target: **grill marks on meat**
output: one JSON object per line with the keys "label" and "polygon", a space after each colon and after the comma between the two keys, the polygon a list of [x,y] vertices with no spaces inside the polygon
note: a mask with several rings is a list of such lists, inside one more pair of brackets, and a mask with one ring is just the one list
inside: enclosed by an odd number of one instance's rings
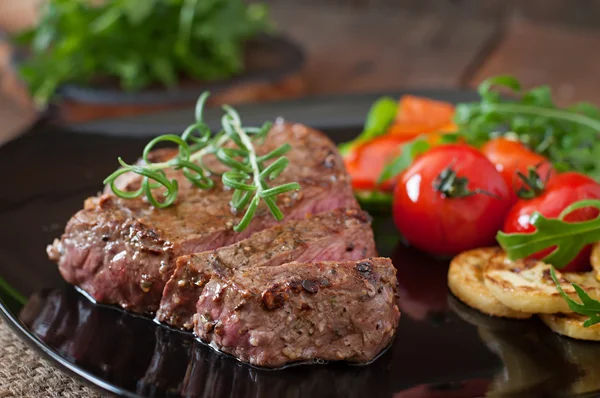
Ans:
{"label": "grill marks on meat", "polygon": [[255,267],[236,270],[227,277],[214,275],[204,288],[197,304],[197,313],[194,317],[194,330],[201,339],[242,360],[258,366],[279,367],[289,362],[321,359],[330,361],[343,360],[354,362],[368,362],[390,344],[393,338],[400,314],[395,302],[396,280],[396,271],[388,258],[372,258],[360,261],[303,263],[296,262],[270,267]]}
{"label": "grill marks on meat", "polygon": [[358,260],[376,255],[373,235],[370,225],[370,216],[365,212],[355,209],[342,209],[297,221],[288,221],[266,230],[256,233],[246,240],[208,252],[179,257],[176,268],[165,288],[157,319],[176,327],[191,328],[196,304],[204,286],[214,274],[226,278],[236,269],[263,266],[274,266],[294,261],[305,263],[329,259],[344,260]]}
{"label": "grill marks on meat", "polygon": [[[204,341],[253,365],[277,367],[289,362],[318,359],[369,362],[392,341],[400,314],[395,302],[396,272],[389,259],[377,258],[369,216],[359,209],[342,162],[334,144],[322,134],[301,125],[278,123],[270,132],[265,144],[257,148],[259,155],[291,142],[293,149],[287,154],[291,162],[276,183],[298,181],[303,190],[278,196],[277,201],[287,219],[278,224],[262,203],[249,227],[240,234],[232,230],[244,214],[233,214],[230,204],[231,191],[215,176],[215,186],[209,190],[196,189],[179,171],[166,170],[167,177],[179,181],[178,202],[166,209],[156,210],[143,198],[124,200],[114,196],[108,188],[105,193],[86,200],[84,208],[71,218],[61,238],[47,248],[49,258],[57,262],[61,273],[67,281],[80,287],[101,303],[116,304],[136,313],[157,313],[157,319],[177,327],[190,328]],[[124,174],[115,183],[122,190],[137,190],[142,182],[138,175]],[[151,154],[152,162],[166,161],[176,154],[173,150],[158,150]],[[205,161],[212,170],[219,170],[219,163],[208,157]]]}
{"label": "grill marks on meat", "polygon": [[[166,209],[156,210],[143,198],[124,200],[107,193],[88,199],[83,210],[79,211],[68,223],[64,235],[47,249],[50,258],[58,262],[61,273],[67,281],[81,287],[101,303],[117,304],[136,313],[155,312],[158,308],[163,289],[175,267],[175,259],[182,255],[202,252],[233,244],[277,223],[263,204],[258,209],[255,217],[247,229],[241,233],[235,233],[232,228],[244,214],[233,214],[229,204],[231,193],[215,176],[215,187],[210,190],[199,190],[185,179],[180,171],[167,170],[167,176],[179,180],[179,195],[176,204]],[[298,124],[279,123],[273,127],[263,145],[256,149],[259,154],[267,153],[285,143],[291,143],[293,148],[287,155],[291,163],[278,178],[277,183],[298,181],[303,190],[280,195],[277,199],[287,221],[304,219],[307,215],[320,213],[342,208],[358,208],[342,162],[333,143],[321,133]],[[123,175],[116,183],[121,189],[136,190],[141,180],[139,176]],[[155,161],[167,160],[174,155],[174,151],[160,150],[152,155]],[[216,160],[206,159],[207,165],[216,169]]]}

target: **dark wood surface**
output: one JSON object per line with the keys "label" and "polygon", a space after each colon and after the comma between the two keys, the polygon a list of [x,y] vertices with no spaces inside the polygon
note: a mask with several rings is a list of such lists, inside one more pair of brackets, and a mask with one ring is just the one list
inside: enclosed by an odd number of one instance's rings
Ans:
{"label": "dark wood surface", "polygon": [[[565,104],[578,100],[587,100],[600,104],[600,79],[597,72],[600,57],[595,50],[600,46],[600,0],[486,0],[376,0],[270,0],[272,12],[278,30],[303,46],[307,55],[307,63],[300,76],[307,95],[366,92],[421,87],[472,87],[486,77],[501,73],[515,74],[527,87],[545,82],[555,89],[559,103]],[[34,119],[34,111],[6,66],[8,48],[0,45],[0,143],[14,136]],[[0,28],[13,31],[35,20],[33,2],[38,0],[0,0]]]}

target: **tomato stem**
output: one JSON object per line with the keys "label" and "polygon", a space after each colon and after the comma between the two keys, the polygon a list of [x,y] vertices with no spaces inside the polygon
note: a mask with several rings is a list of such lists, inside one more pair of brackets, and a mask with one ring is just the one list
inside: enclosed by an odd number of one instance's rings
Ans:
{"label": "tomato stem", "polygon": [[528,173],[529,174],[525,175],[521,172],[517,170],[516,173],[518,177],[522,180],[523,184],[516,192],[517,196],[522,199],[532,199],[537,197],[541,195],[544,191],[546,187],[546,184],[550,176],[551,172],[550,170],[543,180],[539,174],[538,170],[542,163],[540,163],[533,167],[528,167]]}
{"label": "tomato stem", "polygon": [[433,187],[436,191],[441,193],[443,198],[460,198],[472,196],[478,194],[484,194],[495,198],[500,199],[498,196],[490,192],[480,189],[470,190],[468,187],[469,180],[465,177],[461,177],[457,175],[456,171],[452,169],[452,165],[450,165],[439,174],[433,182]]}

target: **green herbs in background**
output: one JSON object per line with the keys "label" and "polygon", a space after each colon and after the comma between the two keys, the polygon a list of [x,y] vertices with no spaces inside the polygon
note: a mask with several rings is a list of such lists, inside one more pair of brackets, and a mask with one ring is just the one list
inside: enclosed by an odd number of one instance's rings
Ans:
{"label": "green herbs in background", "polygon": [[60,0],[49,0],[45,6],[39,24],[31,30],[22,33],[15,38],[18,44],[30,50],[31,54],[19,67],[20,74],[27,84],[36,102],[41,105],[47,103],[61,84],[73,82],[84,84],[115,81],[125,90],[136,91],[157,83],[170,87],[176,86],[182,77],[200,80],[213,80],[229,77],[243,70],[243,45],[246,40],[269,28],[266,6],[258,4],[249,5],[243,0],[108,0],[95,5],[88,1]]}
{"label": "green herbs in background", "polygon": [[[178,183],[176,179],[169,180],[164,170],[169,169],[182,170],[183,175],[199,189],[210,189],[215,184],[210,175],[219,175],[204,164],[203,160],[206,155],[213,154],[217,160],[229,169],[221,175],[223,184],[233,189],[231,207],[237,212],[246,211],[238,225],[234,226],[235,231],[240,232],[246,228],[254,216],[261,200],[266,204],[275,219],[282,220],[284,216],[275,201],[276,196],[291,191],[300,189],[300,185],[296,182],[270,187],[267,182],[279,177],[290,161],[283,155],[291,149],[290,144],[285,144],[264,155],[259,156],[256,152],[254,142],[264,142],[272,123],[265,123],[261,128],[243,127],[238,113],[226,104],[223,108],[226,114],[222,117],[222,130],[214,135],[203,120],[203,108],[209,93],[204,93],[198,100],[195,113],[195,123],[188,127],[181,136],[170,134],[159,136],[148,143],[144,149],[142,157],[143,163],[132,165],[125,163],[120,157],[118,160],[122,167],[105,179],[104,183],[109,184],[113,192],[119,197],[129,199],[145,196],[152,205],[158,208],[168,207],[176,201],[178,193]],[[171,160],[159,163],[152,163],[149,159],[149,154],[157,144],[171,142],[178,145],[178,153]],[[116,179],[123,174],[131,172],[143,176],[141,187],[136,191],[123,191],[116,187]],[[163,198],[157,198],[157,194]]]}
{"label": "green herbs in background", "polygon": [[570,309],[575,313],[589,317],[583,324],[584,327],[589,327],[594,325],[600,323],[600,302],[590,297],[582,288],[575,284],[572,285],[582,303],[578,303],[569,297],[562,288],[555,274],[554,268],[550,268],[551,276],[562,298],[567,302]]}
{"label": "green herbs in background", "polygon": [[[549,86],[540,86],[527,91],[522,90],[519,82],[512,76],[498,76],[489,79],[480,84],[478,91],[481,97],[480,102],[458,104],[456,108],[455,121],[467,142],[479,147],[493,135],[503,131],[509,131],[511,135],[528,145],[532,150],[547,157],[558,171],[571,170],[580,171],[600,181],[600,110],[594,105],[587,103],[579,103],[566,108],[559,108],[554,104]],[[507,89],[515,98],[504,99],[497,88]]]}

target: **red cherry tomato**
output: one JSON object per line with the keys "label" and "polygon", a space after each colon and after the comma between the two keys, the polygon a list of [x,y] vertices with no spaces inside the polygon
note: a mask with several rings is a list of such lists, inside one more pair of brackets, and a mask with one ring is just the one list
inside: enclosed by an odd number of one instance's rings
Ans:
{"label": "red cherry tomato", "polygon": [[[555,176],[551,178],[543,194],[533,199],[521,199],[512,207],[504,223],[503,231],[507,233],[529,233],[535,231],[535,227],[530,224],[531,215],[536,211],[549,218],[556,218],[567,207],[575,202],[585,199],[600,199],[600,184],[588,176],[575,172],[566,172]],[[590,257],[591,245],[584,248],[562,271],[571,272],[578,272],[590,270]],[[593,219],[599,215],[599,211],[594,208],[581,208],[570,213],[563,219],[566,221],[575,222]],[[554,248],[549,248],[531,256],[531,258],[541,259],[552,252]]]}
{"label": "red cherry tomato", "polygon": [[495,241],[495,236],[502,224],[510,206],[509,198],[510,192],[506,184],[491,162],[477,150],[464,144],[438,146],[420,157],[403,173],[397,183],[394,195],[393,214],[396,225],[407,240],[413,245],[428,252],[439,255],[453,255],[472,248],[493,245]]}
{"label": "red cherry tomato", "polygon": [[517,173],[519,172],[526,176],[528,175],[528,168],[535,167],[538,174],[542,180],[547,180],[553,170],[551,163],[544,157],[530,150],[523,143],[503,138],[498,138],[489,141],[481,148],[481,152],[492,162],[507,184],[512,190],[511,198],[513,203],[518,200],[517,193],[520,189],[524,187],[524,183]]}
{"label": "red cherry tomato", "polygon": [[389,191],[393,190],[393,183],[389,181],[384,182],[381,186],[377,186],[377,181],[386,164],[390,162],[395,158],[400,155],[402,145],[410,140],[410,138],[385,135],[374,139],[360,145],[344,158],[346,168],[352,179],[352,185],[355,189],[362,190],[374,190]]}

